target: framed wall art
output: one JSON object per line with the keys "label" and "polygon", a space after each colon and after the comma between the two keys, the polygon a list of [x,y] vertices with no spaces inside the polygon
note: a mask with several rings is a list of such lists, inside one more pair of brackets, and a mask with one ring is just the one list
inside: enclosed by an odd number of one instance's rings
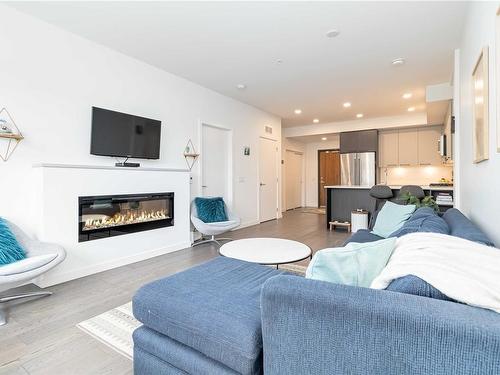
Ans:
{"label": "framed wall art", "polygon": [[488,159],[489,157],[489,115],[488,108],[489,98],[488,75],[488,47],[484,47],[481,52],[472,72],[472,85],[473,131],[473,139],[474,163],[478,163]]}
{"label": "framed wall art", "polygon": [[497,152],[500,152],[500,6],[497,11],[496,18],[496,111],[497,115],[496,128],[496,142]]}

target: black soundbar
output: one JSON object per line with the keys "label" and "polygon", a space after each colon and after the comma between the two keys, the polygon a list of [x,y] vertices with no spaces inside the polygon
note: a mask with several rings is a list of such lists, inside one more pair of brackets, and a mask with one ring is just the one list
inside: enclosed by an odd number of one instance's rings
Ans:
{"label": "black soundbar", "polygon": [[123,162],[121,163],[115,163],[115,166],[118,167],[131,167],[135,168],[140,167],[140,163]]}

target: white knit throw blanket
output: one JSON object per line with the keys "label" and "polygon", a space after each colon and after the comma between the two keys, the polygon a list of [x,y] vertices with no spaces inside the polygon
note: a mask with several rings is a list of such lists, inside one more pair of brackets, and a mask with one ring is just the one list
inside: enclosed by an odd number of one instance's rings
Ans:
{"label": "white knit throw blanket", "polygon": [[387,265],[381,273],[372,283],[370,287],[376,289],[384,289],[395,279],[409,275],[414,275],[424,280],[450,298],[470,305],[500,312],[500,249],[495,248],[452,236],[433,233],[411,233],[398,239],[393,253]]}

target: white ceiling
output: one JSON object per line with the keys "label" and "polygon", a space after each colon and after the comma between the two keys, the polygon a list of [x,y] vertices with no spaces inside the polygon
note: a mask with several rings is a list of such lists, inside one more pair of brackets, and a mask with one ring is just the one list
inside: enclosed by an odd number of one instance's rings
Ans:
{"label": "white ceiling", "polygon": [[[362,112],[366,118],[403,115],[409,106],[415,106],[417,111],[425,111],[425,86],[449,81],[452,75],[453,51],[458,45],[467,4],[462,2],[8,2],[12,7],[209,88],[282,117],[284,126],[311,124],[313,118],[319,118],[321,123],[354,119],[356,113]],[[406,59],[406,65],[393,68],[391,61],[399,56]],[[340,30],[340,36],[328,39],[324,33],[333,28]],[[409,90],[415,95],[406,102],[400,96]],[[344,109],[341,104],[346,101],[352,102],[351,109]],[[242,92],[235,87],[240,82],[248,86]],[[295,108],[303,109],[301,115],[294,115]]]}

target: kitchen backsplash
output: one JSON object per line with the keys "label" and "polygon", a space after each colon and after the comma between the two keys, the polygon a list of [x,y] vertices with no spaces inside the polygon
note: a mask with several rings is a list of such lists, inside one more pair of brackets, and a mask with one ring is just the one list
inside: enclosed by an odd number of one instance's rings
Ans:
{"label": "kitchen backsplash", "polygon": [[452,181],[452,172],[453,168],[450,166],[422,166],[420,167],[416,166],[414,167],[401,167],[379,168],[378,182],[382,184],[393,185],[404,185],[408,184],[421,185],[426,185],[437,182],[442,178]]}

